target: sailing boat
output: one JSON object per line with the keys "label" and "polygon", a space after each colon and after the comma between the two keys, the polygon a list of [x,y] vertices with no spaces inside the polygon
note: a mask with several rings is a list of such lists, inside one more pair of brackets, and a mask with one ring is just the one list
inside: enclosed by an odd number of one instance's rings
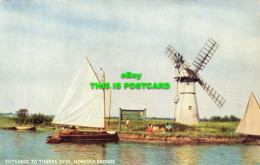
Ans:
{"label": "sailing boat", "polygon": [[[94,128],[98,128],[99,130],[84,131],[80,131],[76,129],[73,131],[66,131],[65,134],[62,130],[56,136],[50,136],[46,138],[47,142],[55,142],[78,141],[117,141],[119,140],[117,132],[112,132],[106,131],[105,106],[105,89],[92,89],[90,83],[101,83],[102,81],[101,77],[94,70],[90,62],[86,56],[87,60],[77,73],[76,77],[73,82],[63,103],[52,122],[54,124],[60,126],[81,127]],[[103,78],[105,82],[105,75],[103,71]]]}
{"label": "sailing boat", "polygon": [[246,111],[238,126],[237,127],[235,132],[238,133],[246,135],[249,137],[256,137],[260,138],[260,129],[259,125],[260,113],[260,107],[257,101],[255,96],[254,95],[252,91],[249,101],[248,102],[248,103]]}

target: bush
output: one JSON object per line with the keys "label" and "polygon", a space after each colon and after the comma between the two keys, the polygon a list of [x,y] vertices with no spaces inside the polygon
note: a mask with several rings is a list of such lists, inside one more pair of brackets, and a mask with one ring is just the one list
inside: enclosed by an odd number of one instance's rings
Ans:
{"label": "bush", "polygon": [[221,122],[222,120],[223,119],[219,116],[212,116],[209,120],[209,121],[216,122]]}
{"label": "bush", "polygon": [[229,122],[230,120],[228,116],[224,116],[222,119],[223,122]]}
{"label": "bush", "polygon": [[43,123],[45,120],[45,116],[43,114],[39,113],[37,114],[33,114],[29,117],[30,123],[35,124],[33,125],[38,125]]}
{"label": "bush", "polygon": [[230,119],[231,122],[240,121],[240,119],[232,115],[231,114]]}
{"label": "bush", "polygon": [[231,117],[225,116],[222,118],[219,116],[212,116],[209,120],[209,121],[214,122],[234,122],[239,121],[241,120],[233,115],[229,116]]}
{"label": "bush", "polygon": [[24,118],[29,116],[29,111],[26,109],[19,109],[21,110],[17,111],[17,116],[19,117],[23,117]]}
{"label": "bush", "polygon": [[221,132],[226,132],[227,130],[227,128],[225,127],[221,127],[220,131],[221,129]]}
{"label": "bush", "polygon": [[28,118],[20,117],[15,117],[11,119],[14,120],[16,123],[21,125],[22,124],[26,124],[41,125],[41,124],[46,125],[50,125],[51,121],[52,123],[53,117],[53,116],[41,114],[42,113],[37,113],[39,114],[31,114]]}

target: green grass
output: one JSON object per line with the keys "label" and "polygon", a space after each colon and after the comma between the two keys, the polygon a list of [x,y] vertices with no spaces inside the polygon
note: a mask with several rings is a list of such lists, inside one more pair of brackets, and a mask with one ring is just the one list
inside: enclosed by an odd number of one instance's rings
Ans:
{"label": "green grass", "polygon": [[[0,129],[6,129],[18,126],[27,126],[31,127],[32,126],[36,126],[43,130],[44,129],[42,128],[47,129],[47,127],[50,127],[50,122],[43,122],[40,124],[36,124],[29,120],[33,120],[30,118],[26,118],[24,119],[16,117],[0,116]],[[37,129],[38,131],[38,128]]]}
{"label": "green grass", "polygon": [[[119,124],[118,119],[110,119],[110,128],[108,125],[108,119],[106,125],[108,130],[118,131],[120,133],[136,134],[141,135],[146,134],[147,124],[151,124],[154,126],[159,126],[160,128],[165,127],[166,123],[170,123],[172,125],[173,131],[172,133],[153,133],[149,135],[161,136],[165,136],[188,137],[205,137],[226,138],[237,138],[243,136],[234,132],[239,122],[214,122],[204,121],[197,125],[188,125],[177,123],[175,123],[171,120],[165,120],[147,119],[145,127],[142,121],[130,121],[130,130],[127,130],[126,126],[125,121],[121,121],[121,130],[119,130]],[[0,128],[6,128],[11,127],[20,126],[21,123],[17,122],[15,118],[0,116]],[[37,125],[37,131],[50,131],[54,129],[47,124]],[[80,130],[94,130],[91,128],[80,128]],[[26,124],[22,123],[23,126],[33,126],[33,124]]]}
{"label": "green grass", "polygon": [[141,134],[149,134],[145,132],[148,124],[152,124],[154,126],[159,126],[159,128],[163,127],[165,128],[166,123],[170,123],[172,125],[173,131],[172,133],[152,133],[152,135],[161,136],[167,136],[188,137],[205,137],[226,138],[237,138],[241,136],[243,136],[234,132],[239,122],[212,122],[206,121],[201,123],[197,125],[188,125],[177,123],[173,123],[173,121],[171,120],[160,120],[148,119],[146,122],[146,126],[144,126],[142,122],[134,121],[130,121],[131,129],[127,131],[126,125],[124,121],[123,120],[121,126],[121,130],[119,130],[118,124],[118,120],[116,119],[112,119],[111,122],[111,127],[108,127],[108,130],[116,130],[120,132],[120,133]]}
{"label": "green grass", "polygon": [[13,119],[12,121],[12,117],[2,116],[0,116],[0,128],[14,127],[18,125],[17,124]]}

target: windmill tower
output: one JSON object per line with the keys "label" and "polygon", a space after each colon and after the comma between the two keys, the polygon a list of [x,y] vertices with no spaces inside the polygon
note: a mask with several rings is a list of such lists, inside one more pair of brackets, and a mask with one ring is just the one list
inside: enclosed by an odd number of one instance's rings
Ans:
{"label": "windmill tower", "polygon": [[199,124],[200,121],[197,103],[195,85],[197,81],[220,109],[225,102],[225,99],[212,88],[206,81],[202,79],[198,73],[199,70],[203,70],[210,60],[216,51],[219,45],[212,39],[210,37],[208,40],[200,51],[195,59],[192,64],[194,65],[195,69],[191,69],[190,63],[179,53],[170,45],[166,48],[165,53],[168,56],[175,67],[175,75],[174,79],[176,80],[177,84],[177,94],[174,100],[175,104],[176,104],[174,117],[177,122],[188,124]]}

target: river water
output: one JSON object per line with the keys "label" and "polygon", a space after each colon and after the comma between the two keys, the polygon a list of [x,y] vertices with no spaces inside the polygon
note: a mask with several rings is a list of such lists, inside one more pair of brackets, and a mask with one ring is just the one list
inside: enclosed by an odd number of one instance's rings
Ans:
{"label": "river water", "polygon": [[76,164],[80,163],[91,164],[105,163],[124,164],[156,164],[154,165],[161,164],[260,164],[260,146],[254,145],[205,145],[207,144],[199,145],[180,145],[158,144],[142,143],[121,141],[117,143],[89,144],[85,143],[84,144],[72,143],[48,144],[45,140],[46,137],[53,134],[51,132],[27,131],[0,130],[0,164],[28,164],[53,164]]}

